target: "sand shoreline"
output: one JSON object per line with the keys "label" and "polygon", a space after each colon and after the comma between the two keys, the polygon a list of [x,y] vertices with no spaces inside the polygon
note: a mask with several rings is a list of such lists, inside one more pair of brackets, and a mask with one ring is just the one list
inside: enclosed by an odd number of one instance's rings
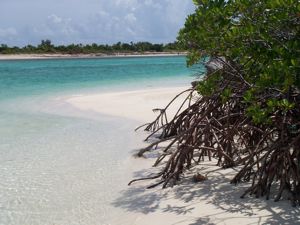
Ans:
{"label": "sand shoreline", "polygon": [[[17,135],[13,137],[18,147],[15,158],[9,153],[14,146],[8,146],[10,151],[3,151],[4,163],[0,169],[5,182],[0,188],[4,194],[0,200],[0,224],[65,225],[71,224],[100,225],[166,225],[239,224],[296,224],[300,219],[300,209],[292,207],[287,198],[276,203],[272,200],[267,201],[263,198],[248,197],[242,200],[240,196],[250,184],[231,185],[230,180],[236,171],[232,169],[223,169],[215,166],[216,162],[206,161],[188,171],[177,186],[163,189],[159,186],[153,189],[145,189],[156,181],[149,180],[127,185],[130,180],[143,177],[158,172],[158,168],[152,167],[157,155],[156,151],[145,154],[145,158],[135,158],[133,154],[150,143],[143,142],[148,133],[141,130],[134,132],[135,127],[153,120],[158,114],[152,112],[152,108],[163,108],[176,95],[190,86],[157,88],[135,90],[93,93],[78,92],[73,95],[64,94],[39,98],[35,100],[22,101],[20,105],[14,102],[13,107],[21,108],[30,114],[22,120],[3,128],[8,130],[15,124],[26,127],[25,132],[31,135],[16,139]],[[192,176],[198,172],[207,176],[208,180],[196,184],[192,182]],[[178,99],[171,111],[176,109],[182,99]],[[35,130],[38,134],[30,134]]]}
{"label": "sand shoreline", "polygon": [[[215,162],[207,162],[202,163],[197,167],[188,172],[183,179],[182,184],[172,188],[162,189],[159,187],[148,190],[145,188],[154,181],[147,181],[134,184],[123,191],[119,197],[113,203],[114,206],[127,211],[127,218],[119,218],[111,224],[122,224],[130,218],[135,220],[130,222],[131,225],[163,224],[168,225],[176,224],[183,225],[222,224],[297,224],[300,220],[299,208],[292,208],[288,200],[284,200],[277,202],[271,200],[267,201],[263,198],[248,197],[240,200],[240,196],[249,184],[242,184],[235,186],[229,182],[235,172],[234,169],[223,169],[215,166]],[[164,107],[174,96],[189,87],[173,87],[171,88],[164,88],[144,90],[94,94],[69,97],[65,99],[67,103],[84,112],[95,112],[112,116],[125,118],[142,122],[150,122],[156,117],[151,109]],[[132,158],[133,179],[134,178],[148,175],[158,170],[150,167],[155,160],[153,153],[151,153],[145,158]],[[199,172],[208,174],[208,180],[202,183],[196,184],[192,183],[192,176],[195,172]]]}
{"label": "sand shoreline", "polygon": [[[65,101],[69,104],[78,109],[83,111],[87,111],[104,114],[110,116],[120,117],[141,122],[150,122],[156,118],[157,114],[152,111],[155,108],[163,108],[179,93],[190,88],[185,86],[180,87],[152,88],[144,90],[124,91],[111,92],[105,93],[94,94],[90,94],[78,96],[74,96],[66,97]],[[171,117],[177,108],[183,100],[188,94],[182,94],[172,105],[169,110],[169,116]]]}
{"label": "sand shoreline", "polygon": [[138,57],[152,57],[173,56],[186,56],[186,52],[176,52],[172,53],[168,52],[159,52],[155,53],[151,52],[145,52],[143,53],[118,53],[106,54],[102,53],[88,54],[0,54],[0,60],[20,60],[41,59],[74,59],[79,58],[83,59],[96,58],[111,58]]}

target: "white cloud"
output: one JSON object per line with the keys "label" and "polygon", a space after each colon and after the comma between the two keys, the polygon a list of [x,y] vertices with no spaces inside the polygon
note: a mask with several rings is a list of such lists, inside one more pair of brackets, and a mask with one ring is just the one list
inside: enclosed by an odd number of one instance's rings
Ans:
{"label": "white cloud", "polygon": [[175,24],[177,27],[178,25],[179,24],[183,24],[184,20],[187,15],[190,6],[188,1],[182,1],[166,0],[167,3],[165,7],[166,11],[166,17],[170,23]]}
{"label": "white cloud", "polygon": [[137,20],[137,19],[133,13],[130,13],[126,15],[125,18],[126,21],[131,24],[135,23]]}
{"label": "white cloud", "polygon": [[158,9],[162,9],[162,5],[158,3],[160,2],[159,1],[155,2],[152,0],[145,0],[144,4],[147,6]]}
{"label": "white cloud", "polygon": [[[39,43],[41,39],[49,38],[54,43],[60,44],[77,43],[114,43],[118,41],[126,42],[135,41],[165,42],[174,41],[176,37],[178,30],[183,26],[186,15],[193,11],[194,7],[191,0],[113,0],[109,1],[105,0],[45,0],[41,1],[33,0],[24,1],[8,0],[1,4],[1,8],[6,10],[0,10],[0,19],[2,27],[10,27],[5,29],[0,29],[0,37],[7,36],[11,37],[9,43],[18,44]],[[7,13],[13,11],[17,13]]]}
{"label": "white cloud", "polygon": [[153,2],[152,0],[145,0],[145,5],[150,6],[154,3]]}
{"label": "white cloud", "polygon": [[[130,7],[134,6],[138,4],[137,0],[116,0],[115,3],[116,6],[123,6]],[[114,2],[113,0],[112,2]]]}
{"label": "white cloud", "polygon": [[130,28],[128,28],[126,29],[127,33],[129,33],[131,35],[136,35],[136,32]]}
{"label": "white cloud", "polygon": [[108,13],[103,10],[98,11],[95,15],[97,16],[97,15],[101,17],[105,17],[109,16],[109,13]]}
{"label": "white cloud", "polygon": [[61,23],[62,22],[62,18],[61,18],[54,14],[53,14],[49,16],[48,15],[48,19],[54,23]]}
{"label": "white cloud", "polygon": [[49,29],[54,33],[62,34],[68,36],[74,35],[76,32],[76,31],[73,26],[71,18],[63,18],[58,16],[54,14],[53,14],[49,16],[48,15],[48,19],[46,23],[46,27]]}
{"label": "white cloud", "polygon": [[[70,40],[74,38],[78,38],[79,33],[75,26],[75,25],[72,20],[73,19],[60,17],[55,14],[52,14],[46,17],[48,18],[42,23],[32,29],[32,35],[38,39],[39,41],[43,39],[50,39],[55,42],[59,44],[70,42]],[[76,42],[76,40],[73,41]]]}

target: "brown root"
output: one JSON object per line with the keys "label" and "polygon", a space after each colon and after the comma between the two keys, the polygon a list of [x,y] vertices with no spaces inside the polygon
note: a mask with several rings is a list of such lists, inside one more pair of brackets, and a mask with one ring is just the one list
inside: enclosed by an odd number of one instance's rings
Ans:
{"label": "brown root", "polygon": [[[247,116],[247,104],[242,97],[252,87],[245,80],[240,72],[231,64],[223,61],[223,67],[217,71],[223,75],[216,85],[216,89],[211,96],[199,96],[191,102],[191,97],[195,95],[196,87],[186,90],[175,97],[160,113],[156,120],[146,126],[146,130],[152,132],[147,140],[155,134],[159,134],[159,140],[139,152],[140,156],[168,140],[167,145],[155,164],[166,161],[160,173],[153,177],[137,179],[133,181],[148,179],[158,179],[150,188],[162,184],[163,188],[176,183],[184,172],[206,160],[216,159],[218,166],[225,168],[239,166],[238,171],[230,183],[237,184],[241,182],[252,182],[250,186],[241,197],[244,197],[249,194],[258,197],[266,196],[269,200],[272,186],[278,186],[275,202],[282,198],[283,191],[287,192],[293,205],[300,205],[300,94],[298,89],[292,88],[287,94],[275,89],[268,89],[258,93],[259,105],[267,105],[267,99],[273,98],[280,99],[287,99],[291,102],[295,103],[295,107],[288,110],[279,108],[269,113],[270,122],[266,123],[254,123],[252,119]],[[166,113],[172,102],[184,92],[190,92],[175,115],[170,121]],[[230,88],[233,94],[225,100],[222,95],[225,88]],[[189,100],[188,108],[182,110],[183,105]],[[205,79],[209,79],[209,73]]]}

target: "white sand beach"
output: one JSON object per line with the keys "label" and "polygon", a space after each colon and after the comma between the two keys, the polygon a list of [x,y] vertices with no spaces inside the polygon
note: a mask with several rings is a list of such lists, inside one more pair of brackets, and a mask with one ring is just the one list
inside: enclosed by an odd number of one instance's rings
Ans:
{"label": "white sand beach", "polygon": [[0,47],[0,225],[300,225],[300,74],[299,46],[300,0],[253,1],[141,0],[87,0],[83,1],[61,0],[1,0]]}
{"label": "white sand beach", "polygon": [[[66,102],[70,104],[83,111],[90,111],[108,115],[112,116],[123,117],[129,119],[138,121],[142,123],[150,122],[155,119],[156,114],[151,111],[155,108],[161,109],[165,107],[176,95],[185,90],[189,87],[168,87],[170,88],[148,89],[144,90],[128,91],[108,93],[97,94],[78,96],[73,97],[66,99]],[[181,103],[188,94],[183,94],[171,105],[169,113],[170,119],[172,116],[180,106]]]}
{"label": "white sand beach", "polygon": [[156,52],[130,53],[121,53],[115,52],[117,53],[107,54],[103,53],[89,54],[67,54],[53,53],[45,54],[47,53],[37,54],[0,54],[0,60],[23,60],[28,59],[26,60],[39,59],[64,59],[85,58],[101,58],[130,57],[146,57],[167,56],[183,56],[187,54],[184,52]]}
{"label": "white sand beach", "polygon": [[[181,184],[172,188],[162,189],[158,187],[149,190],[145,187],[155,181],[146,181],[134,183],[130,186],[123,189],[118,197],[112,203],[115,208],[125,210],[126,214],[116,218],[108,223],[112,225],[151,225],[155,224],[160,225],[168,225],[175,224],[179,225],[224,224],[299,224],[300,220],[300,212],[299,208],[292,208],[288,200],[283,200],[276,203],[272,200],[267,201],[262,198],[257,199],[253,197],[247,197],[241,200],[239,197],[249,184],[243,184],[236,186],[230,184],[229,182],[235,171],[232,169],[223,170],[215,166],[213,162],[203,162],[202,164],[187,173]],[[151,121],[156,116],[150,111],[154,108],[159,108],[165,105],[178,93],[187,87],[179,87],[177,88],[166,88],[145,90],[86,95],[69,97],[65,101],[83,112],[93,112],[136,120],[136,125]],[[139,178],[148,175],[158,169],[150,167],[155,159],[155,154],[146,154],[147,158],[134,158],[130,159],[132,178]],[[192,175],[197,172],[203,174],[207,174],[208,180],[196,184],[192,182]]]}

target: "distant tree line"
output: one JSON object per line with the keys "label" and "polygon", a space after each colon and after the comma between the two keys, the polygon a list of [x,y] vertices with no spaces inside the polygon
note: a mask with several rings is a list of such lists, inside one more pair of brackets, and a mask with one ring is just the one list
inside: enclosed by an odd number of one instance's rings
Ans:
{"label": "distant tree line", "polygon": [[97,43],[83,45],[85,44],[56,45],[52,44],[51,40],[42,40],[40,44],[36,46],[28,45],[23,47],[19,47],[15,46],[11,47],[5,44],[0,44],[0,54],[34,54],[45,53],[52,54],[50,53],[71,54],[98,54],[96,53],[112,54],[117,52],[120,53],[131,53],[138,52],[136,53],[147,52],[173,52],[184,51],[184,49],[176,42],[165,44],[154,44],[149,42],[125,43],[119,42],[111,45],[103,44],[95,44]]}

